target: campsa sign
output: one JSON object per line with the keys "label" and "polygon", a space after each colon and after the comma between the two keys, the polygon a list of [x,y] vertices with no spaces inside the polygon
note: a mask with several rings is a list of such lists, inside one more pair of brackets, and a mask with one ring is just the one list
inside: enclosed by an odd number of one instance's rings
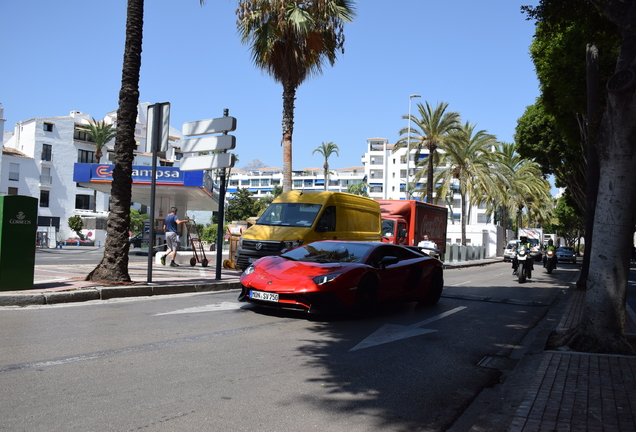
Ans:
{"label": "campsa sign", "polygon": [[[156,168],[156,184],[184,184],[183,172],[177,167],[157,167]],[[91,164],[91,181],[104,182],[112,182],[112,176],[114,165]],[[147,166],[133,166],[132,175],[132,181],[135,183],[150,183],[152,180],[152,168]]]}

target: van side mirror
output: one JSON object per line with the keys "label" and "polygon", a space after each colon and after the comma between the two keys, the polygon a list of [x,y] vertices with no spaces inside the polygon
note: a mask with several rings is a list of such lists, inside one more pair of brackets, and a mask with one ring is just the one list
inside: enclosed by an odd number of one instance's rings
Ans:
{"label": "van side mirror", "polygon": [[406,238],[407,236],[407,230],[406,228],[402,228],[401,230],[400,228],[398,235],[399,233],[399,238]]}

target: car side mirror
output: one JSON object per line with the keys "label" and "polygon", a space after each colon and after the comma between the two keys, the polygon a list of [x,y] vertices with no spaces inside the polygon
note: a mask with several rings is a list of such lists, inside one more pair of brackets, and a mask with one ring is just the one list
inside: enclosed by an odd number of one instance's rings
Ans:
{"label": "car side mirror", "polygon": [[389,265],[395,264],[399,262],[399,258],[394,256],[385,256],[380,260],[379,267],[383,270]]}

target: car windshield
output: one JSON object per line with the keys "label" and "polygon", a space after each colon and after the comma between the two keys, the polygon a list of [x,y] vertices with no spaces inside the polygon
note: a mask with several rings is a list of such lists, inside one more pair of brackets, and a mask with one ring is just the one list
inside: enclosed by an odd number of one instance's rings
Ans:
{"label": "car windshield", "polygon": [[322,206],[318,204],[290,203],[272,203],[266,210],[258,220],[256,224],[263,225],[302,227],[311,227]]}
{"label": "car windshield", "polygon": [[393,220],[387,219],[383,219],[382,222],[382,236],[385,237],[393,237],[395,230],[395,221]]}
{"label": "car windshield", "polygon": [[282,254],[281,257],[297,261],[326,263],[339,262],[350,262],[359,263],[367,254],[374,245],[369,245],[353,243],[331,242],[315,242],[297,248]]}
{"label": "car windshield", "polygon": [[574,249],[571,247],[559,247],[558,250],[560,252],[565,252],[574,253]]}

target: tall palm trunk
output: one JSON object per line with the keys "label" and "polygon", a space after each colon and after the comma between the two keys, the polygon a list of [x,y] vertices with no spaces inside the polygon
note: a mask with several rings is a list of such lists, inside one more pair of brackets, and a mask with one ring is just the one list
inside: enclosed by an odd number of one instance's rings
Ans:
{"label": "tall palm trunk", "polygon": [[294,121],[294,106],[296,87],[291,84],[287,83],[283,85],[283,117],[282,121],[283,137],[282,141],[283,151],[283,192],[292,191],[292,140]]}
{"label": "tall palm trunk", "polygon": [[[434,165],[434,153],[438,147],[435,143],[431,143],[428,147],[429,152],[427,170],[427,197],[426,202],[433,203],[433,199]],[[437,198],[434,203],[437,204]]]}
{"label": "tall palm trunk", "polygon": [[129,249],[128,234],[130,223],[130,210],[132,190],[132,164],[134,156],[135,140],[134,134],[137,115],[137,107],[139,99],[139,80],[141,63],[143,20],[144,0],[128,0],[127,11],[126,36],[122,75],[122,83],[119,95],[119,102],[117,116],[117,126],[114,156],[115,155],[110,203],[110,209],[107,225],[107,238],[105,243],[104,256],[95,269],[87,276],[86,280],[97,280],[107,282],[130,282],[130,277],[128,271],[128,253]]}

